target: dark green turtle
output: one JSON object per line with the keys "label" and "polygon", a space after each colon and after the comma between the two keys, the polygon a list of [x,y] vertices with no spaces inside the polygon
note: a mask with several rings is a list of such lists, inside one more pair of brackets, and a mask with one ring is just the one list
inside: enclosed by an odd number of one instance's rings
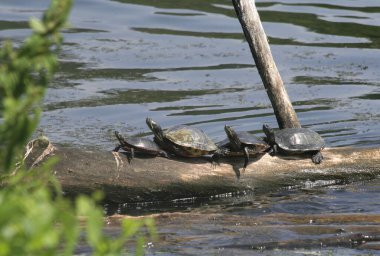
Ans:
{"label": "dark green turtle", "polygon": [[269,154],[274,155],[278,153],[278,152],[286,154],[311,154],[311,158],[313,163],[318,164],[322,163],[323,156],[320,151],[325,147],[325,143],[322,137],[317,133],[309,129],[303,128],[287,128],[275,131],[268,126],[269,125],[263,124],[263,130],[266,135],[266,139],[272,148],[272,152]]}
{"label": "dark green turtle", "polygon": [[[181,125],[177,126],[164,130],[162,130],[161,126],[148,117],[146,120],[147,126],[151,129],[154,134],[154,140],[163,148],[169,152],[173,153],[180,156],[187,157],[197,157],[205,155],[213,155],[217,156],[219,148],[216,145],[203,131],[197,128],[189,126]],[[212,158],[217,160],[217,157]]]}
{"label": "dark green turtle", "polygon": [[135,150],[137,152],[143,153],[154,156],[160,156],[168,158],[168,157],[167,153],[163,150],[153,141],[146,138],[124,138],[119,132],[115,131],[115,135],[116,137],[119,141],[120,145],[117,146],[113,151],[117,152],[121,149],[122,149],[130,153],[130,158],[127,159],[130,161],[134,158],[135,154]]}
{"label": "dark green turtle", "polygon": [[229,126],[225,125],[225,131],[227,135],[227,139],[218,143],[218,146],[221,147],[222,155],[225,156],[244,156],[245,160],[243,170],[245,170],[249,162],[250,156],[256,157],[261,154],[266,152],[271,147],[263,139],[247,132],[237,132]]}

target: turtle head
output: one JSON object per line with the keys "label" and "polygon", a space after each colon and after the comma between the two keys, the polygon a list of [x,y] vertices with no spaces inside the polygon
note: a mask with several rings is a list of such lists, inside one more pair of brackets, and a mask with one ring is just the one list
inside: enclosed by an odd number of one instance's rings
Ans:
{"label": "turtle head", "polygon": [[230,126],[226,125],[225,125],[224,129],[230,142],[231,148],[235,151],[237,151],[241,149],[241,142],[238,135],[237,134]]}
{"label": "turtle head", "polygon": [[163,131],[160,125],[155,122],[149,117],[147,117],[146,120],[146,122],[151,131],[154,133],[155,139],[157,139],[159,143],[162,143],[164,140],[164,136]]}
{"label": "turtle head", "polygon": [[117,131],[114,132],[114,133],[116,137],[119,141],[120,145],[126,145],[125,138]]}
{"label": "turtle head", "polygon": [[268,141],[270,142],[274,142],[275,140],[274,131],[269,125],[265,124],[263,126],[263,130],[266,136]]}

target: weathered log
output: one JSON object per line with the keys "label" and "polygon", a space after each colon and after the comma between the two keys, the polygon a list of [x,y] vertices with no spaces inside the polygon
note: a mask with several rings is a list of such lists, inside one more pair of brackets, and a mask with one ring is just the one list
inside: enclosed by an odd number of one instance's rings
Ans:
{"label": "weathered log", "polygon": [[258,12],[256,8],[254,0],[232,0],[236,13],[242,27],[258,70],[265,87],[273,108],[280,129],[287,128],[296,128],[301,127],[282,80],[279,72],[273,59],[266,35],[262,26]]}
{"label": "weathered log", "polygon": [[[252,190],[258,193],[278,190],[284,188],[300,186],[304,187],[346,183],[352,181],[373,178],[380,174],[380,149],[344,148],[327,149],[323,151],[325,159],[322,164],[316,165],[311,162],[310,157],[292,159],[288,157],[272,157],[267,154],[260,157],[251,162],[244,173],[239,173],[244,162],[243,158],[234,158],[222,159],[219,166],[213,167],[208,159],[194,159],[176,158],[170,159],[138,156],[128,163],[127,158],[123,153],[119,154],[121,162],[118,167],[115,155],[111,152],[87,150],[55,146],[50,153],[58,156],[60,160],[54,167],[55,173],[61,184],[64,191],[69,195],[76,195],[82,193],[89,194],[97,190],[103,191],[107,201],[116,202],[127,202],[160,201],[194,197],[206,197],[235,192],[244,192]],[[29,166],[41,154],[36,146],[32,155],[28,158]]]}

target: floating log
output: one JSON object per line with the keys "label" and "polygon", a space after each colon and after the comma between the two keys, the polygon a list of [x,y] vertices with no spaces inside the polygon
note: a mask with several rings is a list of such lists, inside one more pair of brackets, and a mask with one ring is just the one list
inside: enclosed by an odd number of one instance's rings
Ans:
{"label": "floating log", "polygon": [[282,80],[271,53],[270,47],[259,16],[254,0],[232,0],[236,13],[242,27],[246,39],[249,45],[251,52],[273,108],[280,129],[287,128],[297,128],[301,127]]}
{"label": "floating log", "polygon": [[[208,159],[178,158],[168,159],[160,157],[146,157],[139,155],[129,163],[126,156],[121,152],[117,155],[110,151],[98,151],[56,146],[48,146],[49,154],[44,153],[45,159],[53,155],[59,156],[59,160],[53,170],[67,195],[90,194],[98,190],[104,191],[106,201],[119,203],[134,202],[161,201],[195,197],[207,197],[230,193],[236,193],[254,191],[258,193],[274,191],[285,188],[309,187],[348,183],[353,181],[374,178],[380,174],[380,148],[333,148],[322,150],[325,160],[319,165],[313,164],[309,158],[272,157],[267,154],[261,156],[251,161],[244,173],[241,173],[244,158],[228,158],[222,159],[219,166],[213,167]],[[35,143],[35,147],[26,162],[30,166],[41,154],[47,144]]]}

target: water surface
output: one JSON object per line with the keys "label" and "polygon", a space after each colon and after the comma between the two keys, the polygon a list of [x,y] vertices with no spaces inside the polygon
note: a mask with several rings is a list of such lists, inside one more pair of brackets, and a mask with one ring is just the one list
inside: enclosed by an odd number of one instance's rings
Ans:
{"label": "water surface", "polygon": [[[145,124],[145,117],[150,116],[164,127],[180,124],[190,124],[202,129],[216,141],[224,138],[223,125],[228,124],[236,129],[262,135],[261,127],[264,122],[276,127],[276,120],[230,1],[216,0],[178,1],[90,0],[77,0],[74,5],[70,20],[70,26],[64,33],[65,41],[60,57],[60,69],[46,96],[40,131],[53,141],[77,147],[111,150],[117,143],[112,133],[115,129],[130,136],[151,136]],[[378,147],[380,142],[380,3],[376,0],[351,1],[347,0],[330,1],[324,0],[303,1],[297,0],[281,0],[275,2],[257,1],[259,12],[277,65],[302,125],[320,133],[330,147],[352,146],[357,147]],[[278,225],[283,220],[282,213],[302,218],[311,214],[339,216],[343,214],[364,216],[370,214],[377,216],[379,209],[380,183],[376,180],[346,185],[313,187],[305,190],[295,189],[266,194],[228,195],[220,197],[120,206],[109,206],[109,213],[141,214],[178,211],[189,214],[221,214],[222,218],[212,227],[188,218],[186,224],[174,221],[172,226],[164,222],[160,231],[167,240],[148,250],[152,253],[177,254],[206,254],[243,255],[249,253],[264,253],[256,249],[263,243],[310,239],[315,242],[330,236],[332,232],[324,230],[317,231],[318,224],[310,223],[312,229],[296,231],[300,224],[295,220],[286,223],[292,227]],[[46,6],[46,1],[3,0],[0,9],[0,40],[11,39],[19,43],[29,34],[28,19],[32,16],[39,17]],[[285,247],[266,244],[265,255],[328,254],[352,255],[378,252],[375,246],[367,247],[344,246],[332,243],[328,248],[312,246],[302,249],[295,242]],[[380,233],[376,221],[367,223],[368,229],[359,230],[352,227],[363,226],[363,222],[354,219],[343,226],[333,221],[323,227],[336,230],[336,234]],[[258,228],[248,220],[267,216],[279,220],[275,224],[266,222]],[[231,223],[236,223],[236,216],[240,216],[248,223],[245,230],[231,229]]]}

